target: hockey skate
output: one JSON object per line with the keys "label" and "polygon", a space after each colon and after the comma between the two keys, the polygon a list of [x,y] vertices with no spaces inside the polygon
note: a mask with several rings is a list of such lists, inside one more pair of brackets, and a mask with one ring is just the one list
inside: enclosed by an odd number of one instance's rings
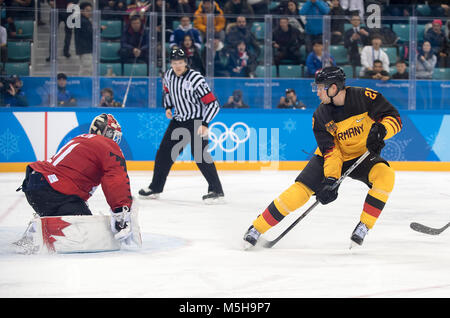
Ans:
{"label": "hockey skate", "polygon": [[210,192],[202,197],[202,201],[203,200],[205,204],[220,204],[225,202],[224,199],[224,193],[220,192],[218,192],[210,191]]}
{"label": "hockey skate", "polygon": [[243,238],[244,242],[244,249],[247,250],[255,246],[261,234],[261,233],[256,230],[253,225],[249,227]]}
{"label": "hockey skate", "polygon": [[360,222],[359,222],[355,228],[351,236],[351,244],[350,248],[351,248],[356,245],[354,244],[362,245],[363,241],[365,237],[368,233],[369,229],[368,228],[364,223]]}
{"label": "hockey skate", "polygon": [[13,244],[15,248],[17,253],[22,254],[28,254],[26,255],[38,253],[40,249],[40,246],[35,244],[34,240],[33,235],[36,231],[34,227],[35,225],[33,221],[30,221],[27,228],[20,239],[18,241],[11,243]]}
{"label": "hockey skate", "polygon": [[140,198],[143,199],[158,199],[160,194],[159,192],[155,192],[149,187],[144,188],[140,189],[138,193]]}

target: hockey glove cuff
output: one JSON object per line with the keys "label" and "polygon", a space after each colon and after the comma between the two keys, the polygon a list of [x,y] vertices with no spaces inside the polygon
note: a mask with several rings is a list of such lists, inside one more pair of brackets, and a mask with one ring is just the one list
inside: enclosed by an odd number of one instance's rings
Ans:
{"label": "hockey glove cuff", "polygon": [[321,204],[325,205],[332,202],[337,199],[338,193],[338,187],[334,188],[333,189],[333,185],[338,180],[332,177],[329,177],[323,180],[322,184],[323,186],[321,190],[316,193],[316,196],[318,200]]}
{"label": "hockey glove cuff", "polygon": [[385,145],[384,138],[386,135],[387,131],[383,124],[379,123],[374,123],[371,128],[368,135],[367,139],[366,144],[367,149],[372,153],[376,154],[380,154],[382,149]]}
{"label": "hockey glove cuff", "polygon": [[126,206],[122,206],[124,207],[117,208],[113,211],[111,211],[111,229],[114,234],[114,236],[117,240],[121,242],[125,242],[126,244],[130,244],[131,237],[132,233],[131,226],[131,214],[130,209]]}

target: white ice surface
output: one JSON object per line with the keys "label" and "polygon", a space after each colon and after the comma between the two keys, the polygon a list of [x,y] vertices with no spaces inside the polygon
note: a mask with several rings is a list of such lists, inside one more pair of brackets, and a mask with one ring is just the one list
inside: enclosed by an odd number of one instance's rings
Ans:
{"label": "white ice surface", "polygon": [[[319,205],[272,249],[241,250],[242,236],[255,218],[277,196],[292,183],[299,172],[294,171],[274,172],[243,172],[219,171],[228,203],[211,207],[201,202],[201,197],[206,191],[206,182],[198,171],[171,171],[164,192],[159,200],[140,200],[140,220],[144,242],[141,250],[130,248],[118,252],[56,255],[18,255],[11,248],[10,243],[20,237],[33,213],[22,192],[14,192],[24,178],[22,173],[0,173],[0,297],[225,297],[232,298],[263,297],[450,297],[450,229],[437,237],[418,233],[408,227],[413,220],[434,227],[441,227],[450,221],[450,173],[434,172],[397,172],[395,188],[375,227],[370,231],[362,247],[349,250],[350,235],[358,221],[367,189],[364,184],[350,179],[345,180],[340,189],[338,200],[326,206]],[[129,172],[133,194],[150,182],[152,172]],[[265,237],[272,239],[312,203],[312,199],[304,207],[286,217],[278,226],[266,233]],[[89,201],[93,213],[109,213],[100,187]]]}

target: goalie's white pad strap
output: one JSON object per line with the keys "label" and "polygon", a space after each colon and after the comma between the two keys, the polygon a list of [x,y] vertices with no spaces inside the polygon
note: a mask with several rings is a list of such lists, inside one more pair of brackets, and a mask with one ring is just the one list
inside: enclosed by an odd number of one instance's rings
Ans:
{"label": "goalie's white pad strap", "polygon": [[115,239],[110,227],[110,220],[109,216],[62,216],[60,217],[45,217],[37,218],[35,227],[36,231],[34,234],[34,244],[40,246],[41,251],[45,251],[61,253],[94,252],[113,251],[120,250],[120,243]]}

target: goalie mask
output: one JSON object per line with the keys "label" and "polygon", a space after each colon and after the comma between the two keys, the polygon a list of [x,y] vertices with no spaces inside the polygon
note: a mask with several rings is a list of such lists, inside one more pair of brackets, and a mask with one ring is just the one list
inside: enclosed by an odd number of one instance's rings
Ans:
{"label": "goalie mask", "polygon": [[111,139],[117,143],[121,143],[120,142],[122,135],[121,127],[117,120],[110,114],[106,114],[104,113],[96,117],[95,117],[90,126],[89,132],[90,134],[101,135],[110,139]]}

